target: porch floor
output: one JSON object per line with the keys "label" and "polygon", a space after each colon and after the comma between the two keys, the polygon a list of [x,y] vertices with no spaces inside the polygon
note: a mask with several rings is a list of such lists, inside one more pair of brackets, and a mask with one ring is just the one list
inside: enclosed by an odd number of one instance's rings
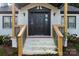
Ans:
{"label": "porch floor", "polygon": [[40,54],[56,54],[58,52],[55,51],[56,47],[54,40],[52,37],[40,37],[42,38],[38,37],[34,37],[30,36],[32,37],[28,37],[25,42],[23,50],[23,54],[29,55]]}

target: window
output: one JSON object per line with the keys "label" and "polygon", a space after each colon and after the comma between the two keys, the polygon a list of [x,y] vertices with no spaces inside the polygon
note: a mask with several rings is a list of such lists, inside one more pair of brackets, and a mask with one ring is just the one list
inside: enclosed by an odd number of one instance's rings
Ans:
{"label": "window", "polygon": [[3,20],[2,18],[3,22],[3,28],[11,28],[11,17],[9,16],[3,16]]}
{"label": "window", "polygon": [[74,16],[70,16],[68,19],[68,28],[76,28],[76,17]]}
{"label": "window", "polygon": [[[3,22],[3,26],[2,24],[3,28],[12,28],[12,16],[3,16],[3,20],[2,18]],[[16,23],[17,25],[17,21],[15,21]],[[17,18],[17,17],[16,16],[16,18]]]}
{"label": "window", "polygon": [[[68,28],[76,28],[76,16],[68,16]],[[61,25],[64,25],[64,17],[62,15],[61,20]]]}

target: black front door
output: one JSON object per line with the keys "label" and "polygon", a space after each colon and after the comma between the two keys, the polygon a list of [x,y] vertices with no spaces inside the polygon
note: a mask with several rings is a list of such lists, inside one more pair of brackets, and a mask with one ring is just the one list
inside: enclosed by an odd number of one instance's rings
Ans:
{"label": "black front door", "polygon": [[29,35],[50,35],[50,12],[46,12],[42,11],[44,12],[29,12],[29,27],[28,25],[29,29],[29,33],[28,31]]}

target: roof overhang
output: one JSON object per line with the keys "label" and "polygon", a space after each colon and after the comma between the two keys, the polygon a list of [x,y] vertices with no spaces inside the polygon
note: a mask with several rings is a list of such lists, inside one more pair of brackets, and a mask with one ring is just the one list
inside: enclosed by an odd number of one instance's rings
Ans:
{"label": "roof overhang", "polygon": [[[68,14],[79,14],[79,11],[67,11]],[[64,14],[64,11],[62,11],[59,13]]]}
{"label": "roof overhang", "polygon": [[[0,14],[12,14],[12,11],[0,11]],[[18,14],[18,11],[14,12],[17,14]]]}
{"label": "roof overhang", "polygon": [[[17,3],[15,4],[17,8],[18,7],[20,9],[25,6],[31,4],[29,3]],[[59,10],[63,5],[63,3],[49,3],[49,4],[58,8]]]}
{"label": "roof overhang", "polygon": [[[79,8],[76,8],[78,7],[68,5],[68,9],[67,13],[70,14],[79,14]],[[64,7],[63,7],[60,9],[62,15],[63,13],[64,15]]]}

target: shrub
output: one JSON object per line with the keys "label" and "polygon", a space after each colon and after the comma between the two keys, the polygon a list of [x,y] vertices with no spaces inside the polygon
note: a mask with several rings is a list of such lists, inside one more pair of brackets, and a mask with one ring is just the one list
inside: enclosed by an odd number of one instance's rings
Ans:
{"label": "shrub", "polygon": [[79,44],[74,44],[74,46],[77,50],[78,52],[79,50]]}
{"label": "shrub", "polygon": [[11,38],[8,34],[7,36],[3,35],[3,37],[1,34],[0,39],[0,45],[2,45],[11,46],[12,44],[12,40],[9,39]]}
{"label": "shrub", "polygon": [[11,41],[9,36],[4,36],[4,45],[7,46],[11,46],[12,44],[12,39]]}
{"label": "shrub", "polygon": [[69,32],[67,36],[68,40],[68,41],[73,42],[75,42],[77,34],[69,34]]}
{"label": "shrub", "polygon": [[0,44],[1,46],[4,42],[4,40],[3,37],[5,37],[1,35],[0,38]]}

